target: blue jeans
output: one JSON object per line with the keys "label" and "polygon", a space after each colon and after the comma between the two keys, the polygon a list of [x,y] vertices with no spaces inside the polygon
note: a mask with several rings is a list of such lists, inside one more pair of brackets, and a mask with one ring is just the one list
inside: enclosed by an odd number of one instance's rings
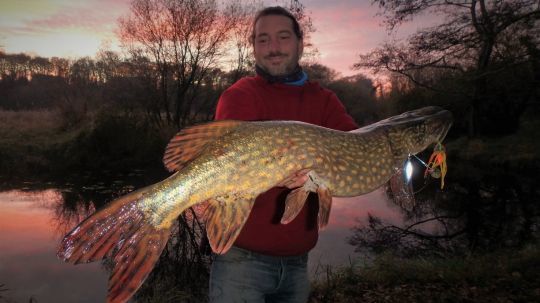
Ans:
{"label": "blue jeans", "polygon": [[307,267],[308,255],[288,257],[278,257],[263,255],[239,248],[233,246],[225,255],[216,255],[211,268],[209,291],[209,302],[214,303],[234,303],[238,302],[257,303],[282,302],[299,303],[307,302],[310,290]]}

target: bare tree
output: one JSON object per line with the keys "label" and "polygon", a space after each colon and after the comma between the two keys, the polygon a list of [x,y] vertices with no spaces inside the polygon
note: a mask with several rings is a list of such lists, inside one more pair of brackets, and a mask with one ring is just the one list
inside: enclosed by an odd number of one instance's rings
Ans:
{"label": "bare tree", "polygon": [[319,63],[315,63],[311,64],[305,64],[303,67],[306,72],[311,80],[319,83],[324,86],[327,86],[338,78],[339,74],[337,71]]}
{"label": "bare tree", "polygon": [[256,13],[256,11],[262,7],[260,0],[248,0],[242,2],[239,8],[237,16],[238,18],[238,22],[232,33],[231,41],[229,41],[231,51],[229,53],[231,63],[228,78],[229,85],[233,83],[242,77],[248,75],[251,71],[254,64],[252,53],[252,46],[250,40],[252,32],[253,18]]}
{"label": "bare tree", "polygon": [[[423,13],[428,13],[439,16],[443,22],[434,26],[420,30],[408,38],[406,43],[386,43],[376,50],[360,56],[360,60],[354,67],[371,69],[376,72],[387,71],[403,75],[418,86],[453,94],[462,95],[471,100],[468,121],[469,134],[474,135],[483,123],[479,121],[479,113],[483,110],[483,114],[497,106],[502,108],[500,112],[517,118],[530,96],[526,94],[519,98],[507,98],[495,106],[492,102],[495,98],[489,96],[490,91],[488,82],[496,76],[506,71],[527,65],[530,70],[536,68],[529,64],[540,46],[539,31],[540,14],[538,1],[528,0],[496,1],[477,0],[459,1],[437,0],[373,0],[382,9],[389,31],[393,30],[403,23]],[[438,84],[440,77],[462,77],[466,85],[457,90],[451,91]],[[428,71],[431,76],[425,76]],[[532,84],[527,89],[532,90]]]}
{"label": "bare tree", "polygon": [[52,57],[50,60],[53,70],[53,75],[56,76],[66,78],[68,77],[70,63],[68,59],[56,57]]}
{"label": "bare tree", "polygon": [[121,40],[128,49],[132,55],[148,57],[154,62],[160,93],[160,100],[156,100],[159,105],[154,112],[159,118],[163,114],[167,123],[182,127],[197,118],[192,116],[192,108],[203,78],[208,71],[216,67],[224,54],[224,46],[238,22],[238,4],[234,2],[222,8],[214,0],[134,0],[131,5],[131,13],[120,19],[119,23]]}
{"label": "bare tree", "polygon": [[[312,19],[309,12],[303,4],[298,0],[288,0],[288,3],[284,5],[295,17],[299,23],[302,29],[304,37],[303,36],[304,44],[304,52],[303,56],[302,61],[308,64],[315,63],[317,57],[319,53],[317,48],[311,42],[311,36],[316,30],[313,24]],[[287,1],[283,1],[285,4]]]}
{"label": "bare tree", "polygon": [[98,80],[102,82],[106,82],[115,77],[120,76],[120,68],[122,61],[119,55],[113,51],[104,49],[100,49],[97,54],[95,63],[97,71]]}
{"label": "bare tree", "polygon": [[5,75],[12,77],[14,79],[27,78],[30,74],[30,66],[31,56],[22,53],[16,54],[12,54],[0,53],[0,68],[1,68],[0,72]]}

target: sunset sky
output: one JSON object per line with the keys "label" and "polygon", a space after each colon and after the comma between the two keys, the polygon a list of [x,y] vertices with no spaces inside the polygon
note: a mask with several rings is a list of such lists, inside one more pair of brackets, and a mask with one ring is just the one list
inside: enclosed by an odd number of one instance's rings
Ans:
{"label": "sunset sky", "polygon": [[[56,56],[74,58],[85,56],[93,57],[100,47],[107,46],[114,50],[119,50],[115,33],[118,18],[129,13],[130,0],[86,0],[82,1],[62,0],[2,0],[0,4],[0,47],[9,53],[25,53],[47,57]],[[382,17],[376,15],[379,10],[377,6],[371,5],[371,1],[347,0],[334,1],[320,0],[303,0],[302,2],[311,16],[316,30],[312,37],[314,44],[320,52],[319,62],[338,71],[344,76],[355,74],[351,67],[356,61],[359,53],[364,53],[373,49],[382,42],[395,38],[401,38],[413,32],[418,28],[428,23],[434,18],[425,17],[421,20],[402,26],[397,33],[389,35],[382,23]],[[267,1],[264,5],[275,5],[276,1]]]}

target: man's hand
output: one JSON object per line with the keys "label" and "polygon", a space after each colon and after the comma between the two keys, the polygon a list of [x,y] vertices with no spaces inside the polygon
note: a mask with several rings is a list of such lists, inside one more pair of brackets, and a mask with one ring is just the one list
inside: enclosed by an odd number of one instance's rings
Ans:
{"label": "man's hand", "polygon": [[299,171],[298,171],[287,177],[275,186],[280,187],[286,187],[290,189],[298,188],[299,187],[304,185],[304,184],[308,179],[309,178],[307,174],[308,174],[310,170],[308,169],[303,169]]}

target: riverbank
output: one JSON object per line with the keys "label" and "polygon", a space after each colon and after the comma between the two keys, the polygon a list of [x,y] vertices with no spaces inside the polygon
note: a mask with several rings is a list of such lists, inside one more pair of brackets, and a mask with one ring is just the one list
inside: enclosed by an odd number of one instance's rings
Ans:
{"label": "riverbank", "polygon": [[[177,130],[172,128],[154,129],[136,115],[116,115],[103,111],[84,115],[75,123],[70,115],[55,110],[32,111],[10,111],[0,110],[0,177],[24,177],[64,175],[74,170],[83,171],[124,171],[137,168],[162,168],[161,158],[167,142]],[[540,119],[533,113],[523,116],[519,129],[515,134],[499,137],[470,139],[465,137],[446,139],[448,159],[461,162],[466,161],[484,170],[494,166],[503,166],[521,171],[530,167],[540,167],[540,140],[529,140],[540,136]],[[466,167],[454,162],[451,168]]]}
{"label": "riverbank", "polygon": [[0,179],[5,182],[18,179],[46,181],[71,174],[78,174],[82,172],[99,175],[103,172],[119,173],[142,169],[164,170],[161,160],[166,143],[176,130],[156,130],[134,115],[115,115],[104,111],[97,113],[88,114],[77,123],[67,122],[66,115],[59,111],[0,111]]}
{"label": "riverbank", "polygon": [[399,302],[403,303],[432,302],[475,302],[479,303],[510,302],[540,302],[540,245],[536,244],[519,249],[509,249],[477,255],[463,257],[404,259],[385,255],[377,257],[371,266],[351,265],[345,268],[331,269],[319,281],[312,283],[311,303],[327,302]]}

